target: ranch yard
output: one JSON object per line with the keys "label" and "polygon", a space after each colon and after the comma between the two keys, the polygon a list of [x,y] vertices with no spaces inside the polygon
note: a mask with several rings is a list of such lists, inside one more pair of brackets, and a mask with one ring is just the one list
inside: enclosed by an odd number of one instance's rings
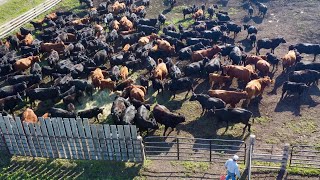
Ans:
{"label": "ranch yard", "polygon": [[[156,18],[162,12],[167,18],[165,25],[173,24],[177,27],[180,23],[186,28],[194,22],[190,15],[186,15],[186,20],[183,19],[182,9],[193,5],[200,6],[205,3],[207,7],[214,4],[219,4],[219,10],[227,11],[232,21],[238,24],[249,24],[258,28],[257,39],[282,37],[287,41],[275,49],[275,55],[279,58],[286,54],[290,45],[300,43],[320,43],[320,29],[319,18],[320,0],[259,0],[269,7],[265,18],[258,17],[256,5],[254,8],[254,14],[251,19],[247,14],[247,10],[241,7],[243,2],[238,0],[230,0],[222,7],[223,0],[178,0],[171,10],[166,1],[158,0],[150,0],[150,6],[146,8],[147,12],[146,18]],[[281,100],[282,88],[283,83],[288,80],[289,71],[294,71],[294,67],[289,68],[288,72],[282,72],[282,62],[275,72],[269,74],[273,82],[270,86],[266,87],[261,98],[254,98],[246,109],[253,113],[254,123],[251,119],[251,133],[256,135],[256,143],[257,147],[267,144],[281,147],[286,143],[293,145],[307,145],[320,146],[320,91],[318,85],[312,84],[300,97],[296,94],[287,96]],[[110,179],[217,179],[224,171],[223,165],[219,166],[203,162],[167,161],[157,160],[146,160],[144,164],[132,164],[123,162],[115,163],[88,161],[80,161],[36,159],[13,157],[9,160],[5,155],[1,155],[0,177],[13,178],[20,176],[30,179],[30,174],[34,175],[31,171],[30,165],[34,164],[42,170],[38,173],[43,175],[46,168],[52,168],[57,172],[65,172],[66,168],[69,176],[51,174],[52,178]],[[208,112],[202,115],[201,105],[196,101],[188,101],[192,94],[191,92],[186,96],[187,92],[177,93],[175,99],[167,89],[164,93],[158,93],[150,86],[146,96],[146,102],[152,104],[152,108],[157,104],[165,105],[170,111],[184,115],[187,120],[179,125],[168,136],[175,136],[193,138],[240,140],[246,141],[250,134],[247,130],[243,133],[244,124],[235,124],[226,131],[226,124],[217,121],[212,112]],[[95,90],[92,98],[87,96],[80,99],[80,103],[75,104],[76,111],[86,110],[97,106],[104,108],[103,113],[98,116],[101,124],[113,124],[111,113],[112,104],[117,94],[106,90],[101,91]],[[289,168],[284,179],[310,179],[319,180],[320,170],[298,169]],[[243,28],[234,41],[231,37],[227,42],[243,47],[245,53],[255,55],[256,50],[250,46],[250,42],[246,38],[247,32]],[[37,103],[33,109],[36,115],[40,117],[52,107],[64,108],[63,102],[59,101],[54,104],[50,101]],[[207,78],[194,77],[194,92],[198,94],[202,93],[207,94],[210,86]],[[60,6],[60,10],[68,10],[73,8],[81,16],[86,7],[75,0],[65,0],[66,7]],[[253,170],[253,179],[275,179],[279,174],[275,171],[263,171]],[[129,69],[129,77],[139,84],[139,75],[148,73],[146,69],[133,70]],[[182,71],[192,60],[179,60],[177,56],[172,56],[173,60]],[[14,114],[19,117],[30,104],[25,102],[14,110]],[[165,126],[161,126],[156,130],[152,131],[148,136],[162,136]],[[50,87],[52,84],[46,76],[42,82],[43,87]],[[313,61],[313,55],[302,54],[304,61]],[[238,89],[238,83],[234,78],[229,89]],[[262,49],[259,54],[264,55],[271,50]],[[98,174],[102,171],[101,175],[95,175],[85,169],[89,169]],[[96,6],[104,0],[93,0]],[[106,62],[105,67],[110,68],[110,64]],[[241,108],[243,101],[236,105]],[[91,123],[98,123],[92,118]],[[46,176],[37,175],[38,179]],[[98,166],[109,166],[105,169]],[[20,169],[14,174],[15,168]],[[245,169],[242,164],[239,169]],[[228,36],[233,37],[233,32]],[[40,33],[37,30],[34,34]],[[316,61],[320,61],[318,56]]]}

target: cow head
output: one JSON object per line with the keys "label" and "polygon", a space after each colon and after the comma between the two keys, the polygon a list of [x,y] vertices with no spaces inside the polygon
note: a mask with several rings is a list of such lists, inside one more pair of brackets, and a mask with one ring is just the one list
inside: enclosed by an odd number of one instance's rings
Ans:
{"label": "cow head", "polygon": [[183,114],[178,113],[178,115],[176,115],[175,120],[180,123],[187,121],[185,120],[185,116],[181,115]]}
{"label": "cow head", "polygon": [[260,81],[262,85],[267,86],[268,86],[273,83],[273,80],[270,79],[270,77],[266,76],[265,77],[260,79],[262,80]]}

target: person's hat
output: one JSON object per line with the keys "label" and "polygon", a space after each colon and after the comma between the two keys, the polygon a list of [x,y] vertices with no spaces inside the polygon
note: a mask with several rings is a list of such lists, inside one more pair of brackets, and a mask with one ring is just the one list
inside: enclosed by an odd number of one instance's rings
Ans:
{"label": "person's hat", "polygon": [[237,161],[239,158],[236,154],[235,156],[234,154],[233,159]]}

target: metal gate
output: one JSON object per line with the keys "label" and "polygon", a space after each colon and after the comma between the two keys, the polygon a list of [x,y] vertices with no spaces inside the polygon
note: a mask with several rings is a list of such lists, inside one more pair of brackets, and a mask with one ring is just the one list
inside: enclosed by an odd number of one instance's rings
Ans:
{"label": "metal gate", "polygon": [[145,149],[146,158],[153,160],[174,160],[191,161],[212,162],[223,163],[229,158],[236,154],[239,156],[239,162],[245,164],[247,147],[245,141],[235,140],[213,139],[194,138],[176,137],[167,136],[169,137],[159,136],[149,136],[144,139]]}
{"label": "metal gate", "polygon": [[320,169],[320,146],[314,146],[300,145],[296,145],[291,147],[291,154],[289,164],[290,168],[291,167],[309,168]]}

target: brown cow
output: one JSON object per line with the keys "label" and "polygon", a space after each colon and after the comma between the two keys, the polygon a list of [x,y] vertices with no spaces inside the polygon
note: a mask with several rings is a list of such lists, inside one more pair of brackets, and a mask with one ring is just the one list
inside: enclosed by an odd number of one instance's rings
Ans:
{"label": "brown cow", "polygon": [[49,19],[55,21],[58,17],[56,13],[55,12],[53,13],[48,14],[44,17],[47,19]]}
{"label": "brown cow", "polygon": [[249,82],[251,79],[251,71],[245,67],[236,65],[225,65],[227,66],[223,66],[223,73],[230,76],[233,80],[234,77],[245,82]]}
{"label": "brown cow", "polygon": [[219,88],[224,84],[231,81],[233,79],[229,76],[225,76],[213,73],[210,73],[209,75],[209,79],[210,89],[211,87],[211,90],[216,82],[219,86]]}
{"label": "brown cow", "polygon": [[117,14],[121,11],[125,9],[126,7],[125,3],[119,3],[117,0],[111,7],[113,12],[116,14]]}
{"label": "brown cow", "polygon": [[132,12],[134,13],[138,13],[145,9],[145,6],[139,6],[135,8],[132,8]]}
{"label": "brown cow", "polygon": [[208,92],[209,96],[219,98],[223,100],[226,104],[230,104],[232,108],[235,108],[238,103],[243,99],[247,99],[247,92],[243,91],[243,92],[232,91],[220,90],[209,90]]}
{"label": "brown cow", "polygon": [[133,28],[133,24],[129,19],[128,20],[126,16],[123,16],[119,22],[122,28],[123,29],[127,31],[134,29]]}
{"label": "brown cow", "polygon": [[151,41],[155,40],[156,39],[160,37],[156,34],[152,33],[151,35],[147,36],[141,37],[138,42],[140,46],[143,46],[147,44]]}
{"label": "brown cow", "polygon": [[268,76],[269,72],[270,64],[265,60],[259,60],[256,64],[256,69],[259,70],[260,73],[264,76]]}
{"label": "brown cow", "polygon": [[246,85],[245,90],[248,94],[248,96],[245,105],[248,106],[248,103],[249,105],[251,99],[255,96],[256,97],[260,95],[262,96],[262,94],[266,86],[268,86],[272,83],[272,79],[271,81],[270,77],[263,77],[265,78],[261,78],[254,80],[251,81]]}
{"label": "brown cow", "polygon": [[170,43],[168,41],[164,40],[161,39],[160,41],[160,39],[156,41],[157,43],[157,45],[151,49],[155,50],[153,51],[157,51],[158,49],[162,50],[166,52],[168,52],[172,54],[175,53],[175,47],[170,45]]}
{"label": "brown cow", "polygon": [[117,32],[120,28],[120,25],[119,27],[120,23],[116,20],[115,20],[113,22],[112,20],[111,26],[113,30],[114,28]]}
{"label": "brown cow", "polygon": [[104,79],[104,75],[107,75],[107,72],[103,71],[99,68],[96,68],[95,70],[91,72],[90,77],[92,81],[92,83],[94,87],[98,87],[100,86],[99,82],[100,84],[100,80]]}
{"label": "brown cow", "polygon": [[263,58],[259,56],[254,55],[250,55],[248,56],[247,56],[245,60],[245,64],[254,64],[255,65],[259,60],[263,60]]}
{"label": "brown cow", "polygon": [[48,112],[43,115],[42,114],[42,118],[49,118],[50,116]]}
{"label": "brown cow", "polygon": [[283,66],[283,71],[289,67],[293,66],[296,62],[296,54],[294,50],[290,50],[285,56],[281,58]]}
{"label": "brown cow", "polygon": [[34,40],[32,35],[30,34],[26,35],[25,38],[20,42],[23,44],[27,46],[32,45],[33,40]]}
{"label": "brown cow", "polygon": [[57,51],[59,53],[63,53],[65,51],[66,47],[63,42],[60,42],[56,43],[41,43],[40,47],[41,51],[50,53],[53,50]]}
{"label": "brown cow", "polygon": [[28,69],[30,67],[31,67],[32,64],[36,62],[40,62],[40,57],[38,56],[29,56],[29,57],[17,60],[14,64],[14,69],[18,71],[22,71]]}
{"label": "brown cow", "polygon": [[137,87],[133,87],[130,92],[130,99],[135,99],[139,101],[144,102],[145,100],[145,94],[143,90]]}
{"label": "brown cow", "polygon": [[120,77],[124,80],[126,80],[128,76],[129,71],[127,67],[126,66],[122,66],[120,69]]}
{"label": "brown cow", "polygon": [[244,67],[246,68],[250,71],[251,75],[251,79],[257,79],[258,77],[258,75],[255,71],[254,65],[249,64]]}
{"label": "brown cow", "polygon": [[212,59],[214,55],[220,52],[221,52],[221,48],[215,45],[215,46],[212,47],[212,48],[201,50],[196,51],[192,53],[192,60],[195,61],[199,61],[206,57],[209,57],[207,58]]}
{"label": "brown cow", "polygon": [[111,91],[115,91],[114,90],[116,86],[116,82],[112,81],[109,77],[108,79],[103,79],[99,80],[99,86],[101,90],[108,89]]}
{"label": "brown cow", "polygon": [[205,14],[204,13],[202,9],[200,9],[192,15],[192,18],[196,20],[197,19],[200,17],[201,17]]}
{"label": "brown cow", "polygon": [[77,25],[88,24],[90,22],[90,18],[88,17],[84,18],[82,18],[71,21],[71,25]]}
{"label": "brown cow", "polygon": [[163,61],[162,59],[158,59],[158,64],[154,70],[153,73],[153,77],[158,79],[163,80],[166,76],[167,78],[168,72],[166,65]]}
{"label": "brown cow", "polygon": [[24,121],[28,123],[37,123],[38,121],[38,119],[36,115],[32,109],[28,108],[23,112],[21,120]]}

